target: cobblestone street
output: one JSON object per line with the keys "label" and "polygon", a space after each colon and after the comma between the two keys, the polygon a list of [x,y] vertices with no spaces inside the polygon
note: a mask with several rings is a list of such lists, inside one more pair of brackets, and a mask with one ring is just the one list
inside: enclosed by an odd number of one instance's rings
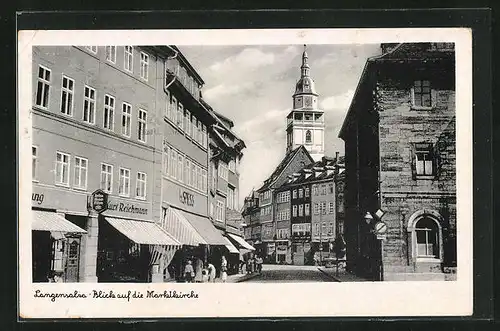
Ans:
{"label": "cobblestone street", "polygon": [[275,282],[279,283],[290,282],[334,282],[335,280],[318,270],[318,267],[314,266],[278,265],[263,265],[263,273],[244,282]]}

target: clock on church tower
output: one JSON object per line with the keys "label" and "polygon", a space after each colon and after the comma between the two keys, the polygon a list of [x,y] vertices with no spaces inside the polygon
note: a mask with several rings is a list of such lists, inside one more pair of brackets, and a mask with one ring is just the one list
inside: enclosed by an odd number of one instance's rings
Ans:
{"label": "clock on church tower", "polygon": [[310,76],[310,68],[308,62],[308,56],[305,48],[302,56],[301,77],[297,82],[295,88],[295,92],[293,95],[293,108],[287,117],[286,139],[287,153],[295,149],[301,145],[306,148],[314,160],[320,160],[324,155],[324,115],[323,111],[317,108],[317,103],[318,94],[316,93],[314,81]]}

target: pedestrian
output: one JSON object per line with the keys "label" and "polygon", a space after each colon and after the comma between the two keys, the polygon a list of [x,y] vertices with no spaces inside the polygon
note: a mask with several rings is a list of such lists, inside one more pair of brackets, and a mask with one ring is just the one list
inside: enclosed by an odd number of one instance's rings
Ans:
{"label": "pedestrian", "polygon": [[260,275],[262,272],[262,268],[263,260],[261,256],[257,256],[256,261],[257,271]]}
{"label": "pedestrian", "polygon": [[227,261],[225,257],[226,256],[222,256],[221,269],[221,276],[222,282],[224,282],[225,283],[227,279]]}
{"label": "pedestrian", "polygon": [[215,266],[211,263],[208,263],[206,268],[208,272],[208,281],[211,282],[215,282],[216,274],[216,270]]}
{"label": "pedestrian", "polygon": [[208,271],[205,267],[202,271],[202,282],[205,283],[209,282],[209,278]]}
{"label": "pedestrian", "polygon": [[195,263],[195,277],[194,281],[197,283],[201,283],[202,281],[202,276],[203,262],[200,258],[196,258]]}
{"label": "pedestrian", "polygon": [[193,282],[194,276],[195,278],[195,273],[193,268],[191,260],[188,260],[184,272],[184,279],[189,283]]}

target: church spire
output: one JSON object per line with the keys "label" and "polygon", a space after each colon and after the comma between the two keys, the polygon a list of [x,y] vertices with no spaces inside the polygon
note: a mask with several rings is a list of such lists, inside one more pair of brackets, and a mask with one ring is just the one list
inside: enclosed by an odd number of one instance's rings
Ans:
{"label": "church spire", "polygon": [[307,46],[304,43],[304,49],[302,57],[301,76],[302,78],[310,76],[309,75],[310,68],[308,64],[308,56],[306,50]]}

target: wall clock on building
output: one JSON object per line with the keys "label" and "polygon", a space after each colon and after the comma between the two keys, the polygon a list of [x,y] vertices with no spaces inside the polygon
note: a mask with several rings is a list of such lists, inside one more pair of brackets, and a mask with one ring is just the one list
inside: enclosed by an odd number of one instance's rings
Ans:
{"label": "wall clock on building", "polygon": [[302,107],[302,98],[300,97],[298,98],[296,98],[295,101],[295,108],[299,108]]}

